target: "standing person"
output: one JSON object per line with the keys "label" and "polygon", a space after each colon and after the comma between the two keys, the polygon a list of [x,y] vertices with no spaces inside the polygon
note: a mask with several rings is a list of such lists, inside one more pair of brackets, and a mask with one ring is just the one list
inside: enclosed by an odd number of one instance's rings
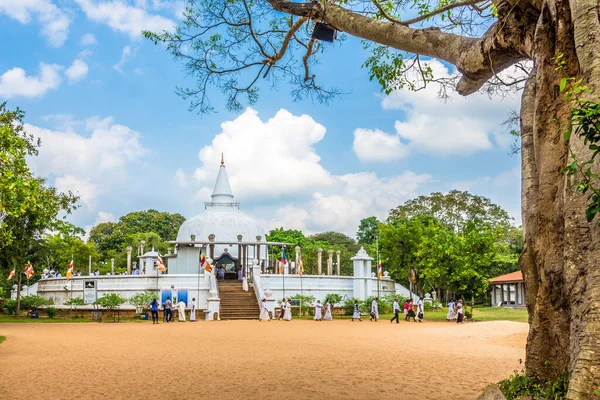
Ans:
{"label": "standing person", "polygon": [[286,308],[287,305],[286,298],[283,298],[281,303],[280,312],[278,319],[279,320],[281,320],[284,316],[284,315]]}
{"label": "standing person", "polygon": [[370,321],[374,321],[377,322],[379,318],[378,305],[378,299],[377,297],[373,299],[371,306]]}
{"label": "standing person", "polygon": [[462,301],[463,300],[459,300],[457,305],[456,307],[457,319],[457,323],[463,323],[464,317],[464,313]]}
{"label": "standing person", "polygon": [[169,323],[172,319],[172,303],[169,296],[167,299],[164,303],[163,306],[163,314],[166,319],[166,322]]}
{"label": "standing person", "polygon": [[408,321],[408,307],[409,299],[405,300],[403,307],[404,317],[405,317],[405,321]]}
{"label": "standing person", "polygon": [[190,322],[196,322],[196,305],[195,298],[192,298],[192,300],[189,305],[190,309],[190,316],[189,318]]}
{"label": "standing person", "polygon": [[422,322],[422,321],[424,318],[424,305],[423,300],[424,299],[420,298],[417,304],[417,318],[418,322]]}
{"label": "standing person", "polygon": [[155,297],[151,303],[150,302],[151,312],[153,324],[158,324],[158,305],[159,305],[156,298]]}
{"label": "standing person", "polygon": [[331,304],[329,300],[327,300],[325,307],[326,312],[325,313],[324,319],[328,321],[332,321],[332,315]]}
{"label": "standing person", "polygon": [[242,278],[242,287],[243,291],[247,292],[248,290],[248,286],[247,277],[244,275]]}
{"label": "standing person", "polygon": [[414,323],[415,322],[416,322],[415,316],[416,316],[414,308],[414,304],[412,300],[410,300],[408,304],[408,312],[407,316],[409,322],[411,317],[412,318]]}
{"label": "standing person", "polygon": [[184,302],[180,299],[176,306],[178,311],[178,321],[180,322],[184,322],[186,321],[185,314],[185,308],[186,306]]}
{"label": "standing person", "polygon": [[451,321],[452,320],[456,319],[455,304],[455,302],[453,298],[451,298],[448,304],[447,320]]}
{"label": "standing person", "polygon": [[360,314],[360,310],[358,300],[355,300],[352,321],[353,323],[354,319],[358,319],[361,323],[362,321]]}
{"label": "standing person", "polygon": [[261,308],[259,319],[261,322],[265,320],[270,321],[269,311],[268,311],[265,299],[262,299]]}
{"label": "standing person", "polygon": [[289,299],[288,300],[286,303],[285,311],[284,313],[283,320],[290,321],[292,320],[291,303]]}
{"label": "standing person", "polygon": [[315,305],[315,313],[314,320],[319,321],[323,320],[322,319],[322,308],[323,306],[321,305],[319,300],[317,300],[317,302]]}
{"label": "standing person", "polygon": [[398,322],[399,324],[399,314],[400,308],[397,297],[396,299],[395,297],[393,304],[393,309],[394,317],[390,320],[391,324],[395,319],[397,324]]}

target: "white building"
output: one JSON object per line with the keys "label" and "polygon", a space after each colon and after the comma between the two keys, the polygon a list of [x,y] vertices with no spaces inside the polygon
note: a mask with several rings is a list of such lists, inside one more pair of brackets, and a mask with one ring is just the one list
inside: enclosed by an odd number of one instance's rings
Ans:
{"label": "white building", "polygon": [[[86,303],[92,303],[96,298],[109,293],[117,293],[128,299],[138,292],[153,291],[162,303],[168,297],[188,302],[194,297],[200,310],[205,310],[206,318],[229,314],[227,307],[232,307],[231,301],[221,302],[233,290],[241,290],[241,284],[237,279],[242,275],[247,276],[255,295],[248,299],[256,306],[256,315],[252,312],[246,317],[258,318],[258,305],[261,299],[266,298],[269,309],[274,310],[276,300],[298,294],[312,296],[322,301],[329,292],[339,294],[346,298],[364,299],[373,296],[395,293],[404,295],[409,291],[386,276],[378,282],[372,270],[372,260],[362,248],[352,259],[354,264],[354,276],[334,276],[331,266],[332,252],[328,252],[327,275],[300,275],[298,270],[289,266],[278,274],[266,274],[266,268],[269,264],[267,246],[288,246],[289,253],[293,253],[292,244],[265,242],[266,231],[255,219],[239,210],[240,204],[235,202],[224,164],[222,160],[210,202],[205,202],[205,212],[187,220],[181,225],[176,240],[171,242],[175,248],[174,254],[162,255],[168,267],[168,273],[162,273],[157,268],[156,260],[159,254],[152,249],[139,257],[140,269],[144,271],[143,275],[73,277],[70,281],[63,278],[52,278],[39,281],[28,290],[51,300],[57,305],[63,305],[69,298],[82,297]],[[200,266],[200,252],[204,253],[213,266],[212,272],[207,272]],[[225,280],[217,281],[215,271],[222,266],[225,271]],[[321,257],[319,257],[318,271],[322,271]]]}

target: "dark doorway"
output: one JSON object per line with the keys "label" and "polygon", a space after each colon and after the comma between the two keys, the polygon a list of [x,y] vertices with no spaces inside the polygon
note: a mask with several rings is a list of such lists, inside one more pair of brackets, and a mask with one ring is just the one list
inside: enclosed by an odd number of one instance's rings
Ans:
{"label": "dark doorway", "polygon": [[[218,271],[222,266],[225,272],[224,277],[225,280],[238,280],[238,273],[236,265],[237,265],[237,259],[227,252],[225,252],[215,259],[214,264]],[[219,276],[217,272],[217,277]]]}

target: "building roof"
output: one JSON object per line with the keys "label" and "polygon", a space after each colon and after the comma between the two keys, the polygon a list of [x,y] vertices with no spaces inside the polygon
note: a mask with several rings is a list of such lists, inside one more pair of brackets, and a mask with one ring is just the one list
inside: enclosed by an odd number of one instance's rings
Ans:
{"label": "building roof", "polygon": [[234,196],[231,189],[228,178],[225,166],[224,164],[220,164],[219,171],[211,197],[213,202],[217,203],[220,202],[229,202],[233,201]]}
{"label": "building roof", "polygon": [[514,272],[496,277],[491,280],[492,283],[501,283],[516,282],[520,282],[524,281],[523,276],[521,271],[516,271]]}

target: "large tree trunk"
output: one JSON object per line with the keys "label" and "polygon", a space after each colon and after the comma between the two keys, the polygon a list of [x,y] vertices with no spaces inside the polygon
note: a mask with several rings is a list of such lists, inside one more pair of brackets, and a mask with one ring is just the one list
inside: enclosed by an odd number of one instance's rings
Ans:
{"label": "large tree trunk", "polygon": [[[523,93],[521,113],[522,155],[522,215],[525,232],[525,248],[520,261],[526,285],[526,297],[530,326],[526,355],[526,371],[543,379],[553,379],[565,373],[571,374],[567,399],[591,399],[596,397],[593,393],[600,385],[600,232],[596,223],[588,223],[585,218],[586,197],[572,191],[573,181],[560,171],[568,164],[569,150],[585,159],[591,156],[581,141],[574,134],[568,144],[562,139],[571,105],[558,90],[561,76],[583,76],[594,89],[600,90],[600,74],[588,72],[590,64],[582,66],[581,52],[598,55],[596,40],[592,41],[594,49],[584,49],[590,44],[578,42],[574,33],[577,29],[576,14],[567,0],[557,0],[544,3],[537,26],[534,44],[535,70]],[[561,71],[555,72],[556,64],[552,58],[561,52],[567,63]],[[597,4],[593,3],[585,12],[594,14],[598,25]]]}

